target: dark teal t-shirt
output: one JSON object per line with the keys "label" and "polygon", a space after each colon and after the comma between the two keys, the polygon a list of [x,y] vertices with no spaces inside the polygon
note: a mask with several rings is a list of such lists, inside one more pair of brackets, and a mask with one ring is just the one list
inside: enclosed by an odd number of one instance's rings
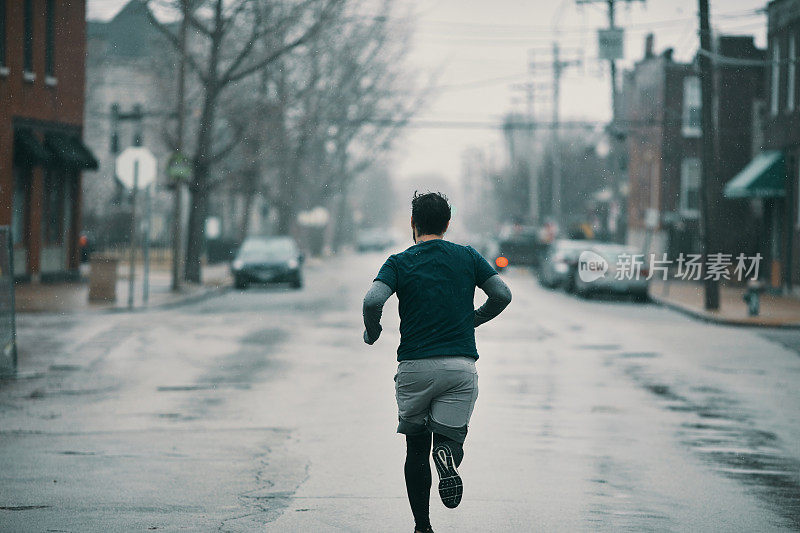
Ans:
{"label": "dark teal t-shirt", "polygon": [[496,272],[482,256],[470,246],[462,246],[439,238],[419,243],[400,253],[389,256],[375,279],[384,283],[398,294],[401,341],[397,351],[397,361],[425,358],[440,355],[458,355],[478,358],[474,330],[474,291]]}

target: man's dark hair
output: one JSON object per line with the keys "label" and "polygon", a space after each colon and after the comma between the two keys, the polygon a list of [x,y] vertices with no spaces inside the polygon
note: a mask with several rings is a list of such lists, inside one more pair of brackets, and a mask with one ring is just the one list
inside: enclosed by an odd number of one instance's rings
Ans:
{"label": "man's dark hair", "polygon": [[451,216],[451,209],[447,199],[443,194],[431,192],[420,194],[416,191],[412,200],[412,219],[417,230],[420,235],[438,235],[443,234],[446,229]]}

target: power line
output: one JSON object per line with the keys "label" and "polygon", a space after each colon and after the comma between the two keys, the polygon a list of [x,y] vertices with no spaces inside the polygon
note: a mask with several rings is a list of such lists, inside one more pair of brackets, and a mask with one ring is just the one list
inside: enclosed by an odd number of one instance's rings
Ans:
{"label": "power line", "polygon": [[518,81],[528,76],[527,74],[521,73],[520,74],[482,79],[461,83],[448,84],[432,87],[431,90],[436,92],[443,91],[466,90],[501,84],[505,84],[512,81]]}
{"label": "power line", "polygon": [[[555,29],[550,25],[543,25],[539,26],[519,24],[496,24],[460,22],[437,20],[420,21],[418,25],[423,26],[427,24],[438,25],[451,28],[462,27],[466,30],[473,30],[477,29],[490,30],[501,32],[516,31],[525,32],[551,32]],[[626,29],[640,29],[647,30],[655,28],[672,26],[678,24],[690,24],[695,21],[695,17],[681,17],[683,18],[668,19],[646,22],[626,24]],[[714,18],[722,19],[752,18],[758,16],[766,16],[766,11],[762,8],[756,8],[717,14]],[[581,26],[572,26],[558,29],[558,33],[586,33],[586,28]],[[552,39],[549,35],[546,39]],[[441,31],[440,27],[437,31]]]}
{"label": "power line", "polygon": [[726,56],[722,55],[702,49],[697,50],[698,55],[710,58],[713,63],[720,65],[747,67],[774,66],[794,63],[795,64],[799,63],[796,59],[794,60],[787,59],[775,61],[776,60],[765,60],[749,59]]}
{"label": "power line", "polygon": [[[424,119],[411,119],[407,121],[392,119],[373,119],[365,122],[375,125],[384,126],[398,126],[419,129],[472,129],[503,130],[548,130],[557,127],[561,129],[581,129],[594,131],[608,127],[608,120],[562,120],[557,124],[551,121],[507,120],[446,120]],[[674,120],[630,120],[620,119],[614,122],[629,134],[634,134],[640,128],[681,126],[682,122],[681,117]]]}

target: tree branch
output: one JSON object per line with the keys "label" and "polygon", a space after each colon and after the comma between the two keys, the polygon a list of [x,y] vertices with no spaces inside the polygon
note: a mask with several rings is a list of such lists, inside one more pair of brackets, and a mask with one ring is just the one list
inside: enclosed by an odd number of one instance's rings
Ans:
{"label": "tree branch", "polygon": [[[180,54],[184,47],[184,43],[181,43],[179,37],[172,32],[167,26],[156,19],[151,10],[148,2],[146,11],[149,22],[170,42],[176,51]],[[201,80],[204,83],[206,83],[206,78],[200,66],[194,57],[193,58],[186,49],[183,54],[186,62],[189,66]]]}
{"label": "tree branch", "polygon": [[304,34],[258,61],[236,72],[230,69],[226,73],[222,78],[224,84],[235,82],[240,80],[259,70],[264,68],[292,50],[308,42],[321,28],[328,20],[334,7],[343,1],[341,0],[328,0],[319,17],[309,29]]}

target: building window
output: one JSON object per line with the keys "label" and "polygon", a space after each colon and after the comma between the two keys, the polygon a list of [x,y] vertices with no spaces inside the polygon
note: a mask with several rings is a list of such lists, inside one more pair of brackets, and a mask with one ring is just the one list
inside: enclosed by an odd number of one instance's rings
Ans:
{"label": "building window", "polygon": [[55,0],[46,0],[46,37],[45,60],[45,74],[50,77],[54,76],[54,58],[55,36]]}
{"label": "building window", "polygon": [[685,137],[700,137],[702,133],[701,94],[700,82],[698,76],[686,76],[683,81],[683,121],[682,132]]}
{"label": "building window", "polygon": [[65,176],[63,171],[50,168],[45,171],[45,183],[43,203],[43,221],[42,234],[44,243],[48,245],[58,245],[62,244],[64,211],[64,203],[65,191],[64,184]]}
{"label": "building window", "polygon": [[0,68],[5,68],[7,63],[6,62],[6,0],[0,0]]}
{"label": "building window", "polygon": [[792,112],[795,108],[795,96],[796,74],[796,61],[797,57],[796,44],[796,39],[794,34],[789,36],[788,53],[788,63],[787,86],[787,101],[786,106],[788,112]]}
{"label": "building window", "polygon": [[23,54],[23,68],[25,72],[33,72],[33,9],[32,0],[24,0],[24,31]]}
{"label": "building window", "polygon": [[777,38],[773,38],[772,43],[771,87],[771,112],[773,115],[777,115],[779,111],[779,98],[780,76],[780,45]]}
{"label": "building window", "polygon": [[689,157],[682,160],[681,167],[681,191],[680,195],[679,208],[681,215],[687,218],[697,218],[699,215],[699,193],[701,166],[700,159],[696,157]]}

